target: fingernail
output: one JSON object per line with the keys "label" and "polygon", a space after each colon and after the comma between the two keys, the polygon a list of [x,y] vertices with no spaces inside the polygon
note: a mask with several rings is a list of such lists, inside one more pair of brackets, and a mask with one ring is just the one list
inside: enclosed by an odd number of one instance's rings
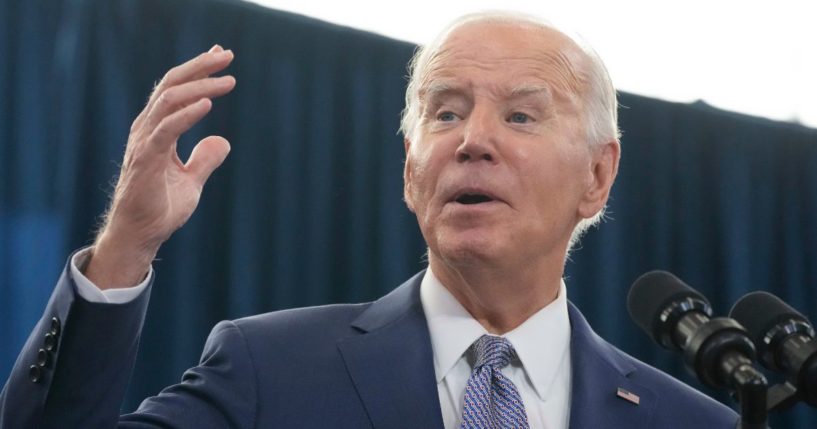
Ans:
{"label": "fingernail", "polygon": [[211,53],[223,50],[223,48],[218,44],[213,45],[208,52]]}

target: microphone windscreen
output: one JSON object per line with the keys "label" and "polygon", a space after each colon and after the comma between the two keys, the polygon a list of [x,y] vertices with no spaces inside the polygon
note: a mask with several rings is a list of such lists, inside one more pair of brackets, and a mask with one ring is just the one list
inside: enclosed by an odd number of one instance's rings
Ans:
{"label": "microphone windscreen", "polygon": [[778,324],[793,320],[797,320],[808,323],[806,318],[775,295],[762,291],[756,291],[748,294],[739,299],[730,311],[730,316],[745,327],[755,344],[762,344],[763,337]]}
{"label": "microphone windscreen", "polygon": [[669,272],[656,270],[644,274],[634,282],[629,292],[627,307],[632,320],[655,341],[660,343],[661,327],[660,315],[672,302],[679,301],[689,298],[694,298],[700,300],[708,305],[708,302],[704,296],[686,284],[680,279]]}

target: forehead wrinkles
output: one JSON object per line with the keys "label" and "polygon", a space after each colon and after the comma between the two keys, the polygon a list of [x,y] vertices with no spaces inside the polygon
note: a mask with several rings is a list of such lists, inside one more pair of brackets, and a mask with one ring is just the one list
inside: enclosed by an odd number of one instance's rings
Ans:
{"label": "forehead wrinkles", "polygon": [[556,90],[560,91],[571,98],[575,97],[579,97],[584,93],[587,82],[585,74],[577,69],[576,54],[571,59],[562,49],[555,52],[551,51],[542,52],[538,57],[542,62],[541,72],[548,77],[548,81],[552,80]]}
{"label": "forehead wrinkles", "polygon": [[536,52],[522,56],[514,56],[501,53],[494,55],[481,51],[479,46],[474,46],[475,49],[465,49],[453,50],[444,46],[430,58],[421,77],[418,95],[421,102],[425,101],[427,93],[432,87],[439,90],[439,82],[450,82],[458,78],[467,77],[462,75],[470,68],[482,71],[506,73],[511,75],[502,76],[502,80],[497,83],[501,86],[516,78],[527,80],[532,77],[542,81],[551,88],[554,96],[576,102],[583,93],[587,84],[587,76],[576,66],[581,57],[575,53],[565,53],[563,49],[532,49]]}
{"label": "forehead wrinkles", "polygon": [[[435,74],[439,74],[439,70],[444,64],[446,59],[450,58],[450,51],[447,49],[441,48],[429,58],[428,62],[423,71],[423,73],[420,77],[420,84],[418,92],[419,98],[422,101],[426,97],[424,97],[429,88],[429,84],[431,83],[431,79]],[[444,76],[439,76],[436,78],[443,77]]]}

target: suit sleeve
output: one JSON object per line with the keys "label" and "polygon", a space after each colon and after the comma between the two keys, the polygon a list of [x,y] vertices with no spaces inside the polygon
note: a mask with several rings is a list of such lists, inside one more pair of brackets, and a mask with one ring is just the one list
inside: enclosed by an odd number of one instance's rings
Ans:
{"label": "suit sleeve", "polygon": [[41,318],[19,355],[0,397],[0,429],[57,428],[205,428],[210,427],[253,428],[256,411],[256,374],[243,334],[233,322],[223,322],[216,326],[207,341],[199,366],[188,370],[179,383],[144,401],[137,412],[120,417],[120,407],[133,369],[150,293],[150,285],[135,300],[122,304],[92,303],[79,296],[70,268],[66,266]]}
{"label": "suit sleeve", "polygon": [[185,372],[180,383],[164,389],[159,395],[146,399],[135,413],[122,416],[119,426],[125,428],[151,428],[155,427],[192,428],[254,428],[258,406],[257,381],[257,373],[244,336],[240,329],[233,322],[222,321],[213,329],[206,343],[199,365]]}
{"label": "suit sleeve", "polygon": [[42,316],[27,340],[15,363],[0,397],[0,428],[88,428],[115,427],[119,410],[135,360],[140,335],[150,295],[150,286],[135,299],[125,304],[90,303],[77,294],[75,282],[71,274],[70,257]]}

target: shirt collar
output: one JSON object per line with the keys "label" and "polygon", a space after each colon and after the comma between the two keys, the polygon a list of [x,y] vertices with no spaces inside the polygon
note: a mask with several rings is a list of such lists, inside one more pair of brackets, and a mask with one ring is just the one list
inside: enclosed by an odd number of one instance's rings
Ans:
{"label": "shirt collar", "polygon": [[[559,368],[569,352],[570,336],[570,325],[567,308],[566,287],[562,280],[558,296],[554,301],[537,312],[515,329],[503,335],[514,347],[526,374],[541,400],[546,400],[552,387]],[[433,350],[436,380],[439,384],[465,353],[474,341],[487,332],[441,283],[429,267],[421,282],[420,298],[427,321]]]}

